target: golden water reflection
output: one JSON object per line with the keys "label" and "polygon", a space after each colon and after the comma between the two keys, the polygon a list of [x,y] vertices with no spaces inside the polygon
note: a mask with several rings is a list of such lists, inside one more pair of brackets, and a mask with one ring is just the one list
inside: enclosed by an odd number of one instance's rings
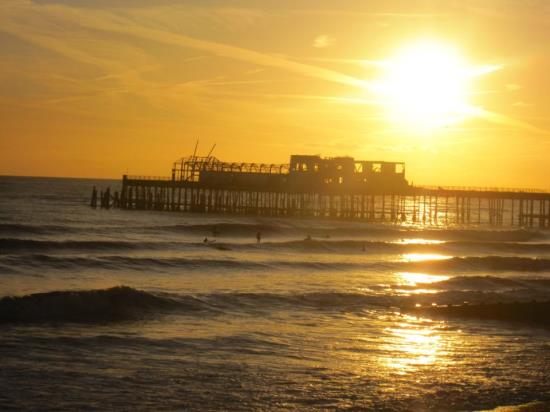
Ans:
{"label": "golden water reflection", "polygon": [[401,239],[393,243],[408,245],[418,245],[437,244],[441,244],[446,242],[441,240],[437,240],[418,238],[411,238],[407,239]]}
{"label": "golden water reflection", "polygon": [[435,253],[408,253],[401,256],[402,261],[409,262],[419,262],[431,260],[442,260],[451,259],[453,256],[439,254]]}
{"label": "golden water reflection", "polygon": [[396,274],[399,278],[400,283],[409,286],[415,286],[420,283],[421,284],[428,284],[443,281],[450,279],[450,276],[428,274],[422,273],[400,272]]}
{"label": "golden water reflection", "polygon": [[441,333],[441,322],[434,322],[426,320],[421,320],[408,316],[403,316],[404,321],[399,323],[394,327],[386,329],[386,342],[382,345],[383,354],[381,362],[384,367],[400,374],[404,374],[413,372],[422,367],[431,366],[439,368],[444,367],[448,364],[448,354],[451,343],[448,336],[445,339]]}

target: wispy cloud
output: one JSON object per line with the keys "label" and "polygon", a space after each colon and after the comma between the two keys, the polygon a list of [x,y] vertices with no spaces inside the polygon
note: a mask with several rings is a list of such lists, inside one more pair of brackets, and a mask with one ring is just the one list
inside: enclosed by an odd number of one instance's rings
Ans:
{"label": "wispy cloud", "polygon": [[321,62],[334,63],[354,65],[364,67],[370,66],[383,67],[387,67],[388,65],[387,61],[362,58],[329,58],[331,57],[326,58],[322,57],[318,58],[308,58],[308,60],[312,61]]}
{"label": "wispy cloud", "polygon": [[297,62],[279,55],[269,54],[223,43],[199,39],[182,34],[138,25],[128,19],[121,24],[120,19],[113,20],[109,15],[102,19],[94,18],[90,16],[82,15],[79,21],[91,28],[129,35],[165,44],[188,48],[203,50],[219,56],[247,62],[263,66],[275,67],[299,74],[324,80],[359,87],[368,88],[369,84],[367,81],[345,74],[320,67]]}
{"label": "wispy cloud", "polygon": [[514,83],[510,83],[505,85],[506,90],[511,91],[516,91],[521,89],[522,87],[519,85]]}
{"label": "wispy cloud", "polygon": [[[55,96],[48,100],[49,104],[88,98],[102,94],[113,94],[131,92],[155,99],[178,98],[183,86],[187,90],[202,90],[210,86],[264,83],[264,80],[252,81],[246,80],[210,79],[191,83],[174,81],[170,84],[160,84],[147,78],[144,73],[155,68],[158,63],[138,47],[132,49],[132,59],[125,59],[126,55],[117,55],[116,50],[104,50],[101,45],[117,43],[108,36],[114,34],[118,41],[129,38],[135,41],[146,41],[172,47],[174,51],[199,50],[200,56],[186,58],[188,62],[208,56],[214,56],[253,64],[254,68],[245,72],[254,73],[267,67],[278,69],[306,77],[344,85],[363,90],[373,90],[373,82],[313,64],[304,63],[283,55],[279,55],[189,35],[177,23],[167,24],[159,17],[171,10],[167,5],[147,12],[126,12],[123,8],[112,11],[107,8],[81,9],[62,4],[38,4],[25,0],[13,0],[3,4],[0,19],[0,30],[75,61],[101,69],[102,74],[82,82],[82,90],[69,96]],[[237,20],[250,24],[262,14],[252,11],[226,10],[213,16],[229,29],[233,29]],[[477,117],[508,126],[517,127],[537,133],[548,133],[529,124],[481,109],[475,109]],[[377,101],[367,97],[363,99],[302,94],[281,94],[271,96],[317,100],[326,100],[343,103],[378,105]],[[309,61],[342,63],[364,66],[384,67],[385,61],[366,59],[329,59],[309,59]],[[433,14],[381,13],[364,13],[376,17],[415,18],[433,17]],[[325,48],[335,43],[334,37],[322,33],[314,39],[313,46],[317,48]],[[498,65],[480,66],[473,76],[489,73],[502,68]],[[90,40],[91,33],[101,33],[98,37]],[[507,85],[507,90],[516,90],[514,85]],[[107,87],[108,79],[116,82]],[[58,27],[68,28],[61,32]]]}
{"label": "wispy cloud", "polygon": [[524,121],[512,118],[503,114],[490,111],[479,107],[474,107],[476,108],[472,108],[472,114],[489,121],[500,125],[507,126],[517,129],[528,131],[532,133],[546,136],[550,136],[550,131],[542,129]]}
{"label": "wispy cloud", "polygon": [[[19,12],[39,13],[42,19],[49,17],[69,25],[134,37],[135,38],[183,48],[200,50],[218,56],[251,63],[261,66],[273,67],[310,77],[357,87],[368,88],[368,82],[343,73],[312,65],[304,64],[282,56],[248,49],[224,43],[201,39],[186,35],[176,30],[169,30],[159,25],[152,25],[150,21],[142,22],[138,16],[129,17],[120,13],[114,13],[104,10],[85,10],[57,5],[37,6],[25,1],[17,2]],[[0,19],[2,23],[0,30],[3,30],[80,62],[107,68],[110,71],[114,69],[112,61],[108,61],[70,46],[66,38],[66,33],[62,35],[53,31],[43,35],[43,28],[35,30],[31,27],[21,24],[14,24],[12,19],[8,18]]]}
{"label": "wispy cloud", "polygon": [[241,92],[237,93],[231,93],[237,96],[245,96],[257,98],[274,99],[306,100],[318,101],[322,101],[341,104],[352,105],[381,106],[381,102],[375,99],[359,98],[361,97],[343,96],[317,95],[313,94],[287,94],[265,93],[244,93]]}
{"label": "wispy cloud", "polygon": [[299,15],[328,16],[332,17],[336,16],[343,17],[368,18],[379,19],[379,18],[402,19],[425,19],[440,18],[448,15],[445,13],[432,13],[428,12],[424,13],[406,12],[382,12],[358,10],[332,9],[327,8],[323,9],[317,8],[319,9],[295,9],[290,11],[289,13]]}
{"label": "wispy cloud", "polygon": [[325,48],[333,45],[336,41],[334,37],[324,34],[320,35],[319,35],[314,39],[313,43],[313,47],[318,48]]}
{"label": "wispy cloud", "polygon": [[529,103],[522,101],[517,101],[512,104],[512,106],[517,107],[533,107],[534,105],[533,103]]}
{"label": "wispy cloud", "polygon": [[478,15],[487,18],[504,20],[517,22],[518,21],[528,21],[534,23],[548,24],[548,12],[550,12],[550,7],[547,2],[543,1],[539,2],[533,2],[511,1],[505,2],[498,0],[488,0],[483,2],[468,0],[470,1],[458,2],[453,6],[464,11],[471,15]]}

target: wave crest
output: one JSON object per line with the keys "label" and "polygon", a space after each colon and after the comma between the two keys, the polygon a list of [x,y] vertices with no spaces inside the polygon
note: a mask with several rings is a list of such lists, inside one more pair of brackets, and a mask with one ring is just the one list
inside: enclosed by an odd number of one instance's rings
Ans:
{"label": "wave crest", "polygon": [[43,322],[102,322],[137,319],[149,313],[173,309],[179,306],[178,302],[143,291],[124,286],[120,286],[107,289],[79,291],[58,291],[34,294],[18,297],[5,297],[0,300],[0,323]]}
{"label": "wave crest", "polygon": [[470,256],[468,257],[454,257],[449,259],[435,260],[430,260],[415,262],[405,262],[409,269],[435,272],[433,271],[470,272],[488,271],[501,272],[542,272],[550,270],[550,259],[509,256]]}
{"label": "wave crest", "polygon": [[[330,313],[362,313],[380,308],[412,307],[416,304],[431,305],[459,304],[464,302],[481,303],[510,302],[519,299],[526,301],[534,299],[547,301],[550,297],[549,288],[537,288],[537,284],[533,283],[530,288],[528,283],[521,293],[486,289],[479,283],[479,289],[461,290],[447,289],[443,287],[433,293],[409,294],[392,294],[369,293],[354,291],[345,292],[337,291],[314,291],[303,293],[233,292],[192,295],[188,294],[156,294],[123,286],[106,289],[75,291],[56,291],[17,297],[5,297],[0,300],[0,324],[13,323],[69,322],[84,323],[101,323],[138,320],[166,314],[175,314],[189,316],[213,316],[229,313],[247,315],[283,310],[294,310]],[[498,278],[488,280],[499,283]]]}

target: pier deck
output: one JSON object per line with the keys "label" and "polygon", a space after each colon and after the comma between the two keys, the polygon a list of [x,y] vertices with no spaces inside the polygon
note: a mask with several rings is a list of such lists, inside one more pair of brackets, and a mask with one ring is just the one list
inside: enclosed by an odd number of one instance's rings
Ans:
{"label": "pier deck", "polygon": [[484,224],[550,228],[550,193],[544,192],[512,190],[508,189],[436,188],[416,186],[385,192],[381,190],[365,191],[360,193],[298,192],[281,190],[207,187],[198,182],[178,181],[170,179],[123,176],[120,208],[126,209],[180,211],[184,212],[246,214],[251,215],[357,219],[361,220],[437,224]]}
{"label": "pier deck", "polygon": [[405,167],[403,163],[390,162],[356,161],[349,157],[323,158],[316,156],[292,156],[289,164],[277,165],[221,162],[214,158],[192,156],[175,162],[170,177],[123,176],[121,193],[116,205],[123,209],[270,216],[283,216],[409,223],[474,225],[481,224],[508,226],[550,228],[550,192],[524,189],[517,189],[411,186],[405,179]]}

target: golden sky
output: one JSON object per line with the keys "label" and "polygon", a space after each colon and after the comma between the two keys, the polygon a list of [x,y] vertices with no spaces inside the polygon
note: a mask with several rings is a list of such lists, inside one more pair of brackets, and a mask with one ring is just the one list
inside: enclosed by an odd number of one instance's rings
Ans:
{"label": "golden sky", "polygon": [[[198,137],[203,155],[216,143],[215,156],[226,161],[287,162],[290,154],[350,155],[360,159],[406,161],[408,179],[423,184],[550,188],[550,46],[550,2],[509,0],[459,1],[330,1],[102,0],[1,0],[0,11],[0,174],[52,176],[119,177],[124,173],[147,175],[168,175],[173,160],[191,153]],[[460,95],[461,112],[450,120],[445,111],[451,93]],[[449,55],[456,57],[463,72],[474,73],[465,77],[448,76]],[[423,54],[418,44],[435,45],[435,54]],[[427,115],[435,124],[420,121]]]}

